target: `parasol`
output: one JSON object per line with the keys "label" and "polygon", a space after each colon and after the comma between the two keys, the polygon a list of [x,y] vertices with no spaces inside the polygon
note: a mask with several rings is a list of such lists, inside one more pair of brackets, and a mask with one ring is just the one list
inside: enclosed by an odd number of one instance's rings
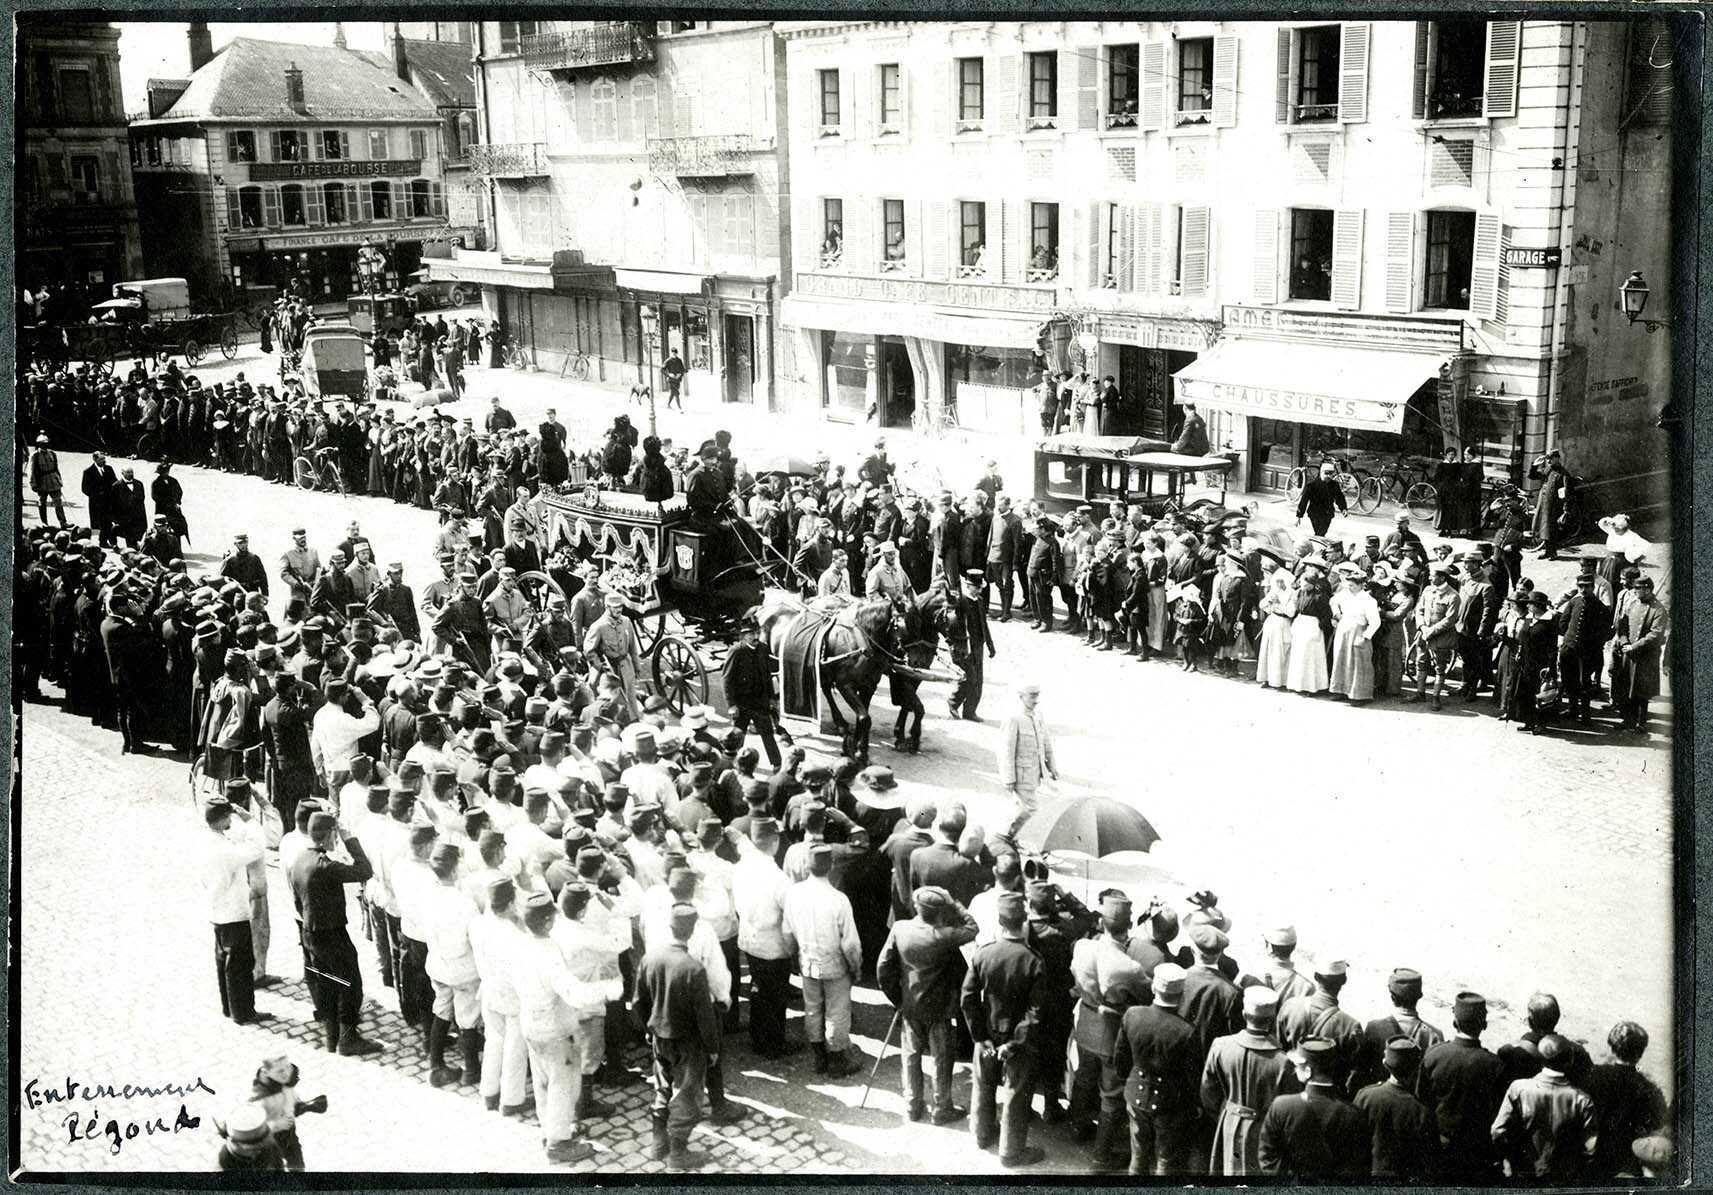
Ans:
{"label": "parasol", "polygon": [[753,474],[781,473],[791,475],[813,476],[816,471],[815,463],[808,457],[785,450],[765,453],[751,459],[746,459],[745,463]]}
{"label": "parasol", "polygon": [[1082,796],[1062,798],[1046,804],[1029,818],[1017,832],[1016,838],[1019,845],[1032,852],[1075,850],[1097,859],[1123,850],[1147,852],[1161,836],[1142,814],[1128,805],[1107,797]]}

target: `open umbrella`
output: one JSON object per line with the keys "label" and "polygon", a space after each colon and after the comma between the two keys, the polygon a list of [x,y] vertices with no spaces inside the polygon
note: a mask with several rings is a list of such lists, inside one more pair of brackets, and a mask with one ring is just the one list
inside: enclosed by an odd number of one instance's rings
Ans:
{"label": "open umbrella", "polygon": [[745,464],[752,473],[757,475],[773,473],[809,476],[814,474],[816,470],[813,460],[809,457],[785,450],[760,454],[753,458],[745,458]]}
{"label": "open umbrella", "polygon": [[1161,837],[1144,816],[1132,807],[1106,796],[1063,797],[1042,807],[1025,822],[1016,835],[1019,845],[1035,853],[1058,850],[1076,850],[1096,859],[1121,851],[1148,851]]}

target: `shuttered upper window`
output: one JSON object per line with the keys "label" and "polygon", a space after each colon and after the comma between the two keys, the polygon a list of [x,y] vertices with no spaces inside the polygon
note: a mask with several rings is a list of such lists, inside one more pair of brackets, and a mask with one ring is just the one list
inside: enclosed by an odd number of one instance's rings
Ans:
{"label": "shuttered upper window", "polygon": [[1289,298],[1293,300],[1324,301],[1331,299],[1334,214],[1328,209],[1294,209],[1290,212],[1291,224],[1289,279]]}
{"label": "shuttered upper window", "polygon": [[1462,211],[1430,211],[1426,213],[1427,228],[1424,269],[1423,308],[1428,309],[1469,310],[1475,226],[1475,213]]}

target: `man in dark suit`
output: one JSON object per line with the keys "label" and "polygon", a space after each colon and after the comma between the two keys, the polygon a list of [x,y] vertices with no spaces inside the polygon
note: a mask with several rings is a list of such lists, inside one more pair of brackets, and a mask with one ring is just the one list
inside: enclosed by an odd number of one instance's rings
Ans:
{"label": "man in dark suit", "polygon": [[[962,1015],[975,1044],[973,1064],[973,1130],[978,1147],[986,1149],[998,1143],[1001,1163],[1008,1168],[1032,1165],[1044,1159],[1045,1151],[1026,1142],[1038,1059],[1035,1037],[1041,1010],[1048,997],[1045,963],[1025,942],[1026,923],[1024,894],[1007,890],[997,901],[998,939],[976,950],[963,984],[961,1000]],[[1002,1079],[1008,1093],[1002,1120],[997,1112],[997,1089]]]}
{"label": "man in dark suit", "polygon": [[1094,914],[1075,897],[1060,892],[1055,885],[1039,880],[1026,884],[1028,907],[1027,941],[1042,959],[1047,981],[1047,997],[1040,1010],[1036,1033],[1038,1068],[1037,1086],[1043,1097],[1042,1123],[1055,1124],[1064,1120],[1064,1083],[1068,1042],[1074,1025],[1075,1009],[1071,963],[1075,943],[1085,937],[1097,922]]}
{"label": "man in dark suit", "polygon": [[1485,576],[1484,563],[1478,553],[1469,553],[1461,558],[1467,576],[1460,590],[1456,628],[1458,637],[1457,646],[1463,670],[1462,701],[1475,702],[1481,683],[1492,683],[1491,642],[1499,605],[1491,585]]}
{"label": "man in dark suit", "polygon": [[1490,1131],[1507,1087],[1504,1065],[1497,1056],[1480,1046],[1480,1036],[1487,1026],[1487,1004],[1480,994],[1467,991],[1457,994],[1453,1014],[1454,1037],[1428,1050],[1424,1057],[1418,1085],[1418,1097],[1433,1111],[1446,1163],[1442,1180],[1452,1185],[1476,1185],[1494,1181],[1499,1174]]}
{"label": "man in dark suit", "polygon": [[777,768],[781,759],[776,732],[773,668],[770,652],[759,636],[759,627],[749,618],[741,624],[739,641],[729,652],[722,670],[722,684],[734,730],[746,734],[752,725],[761,738],[764,750],[771,765]]}
{"label": "man in dark suit", "polygon": [[295,825],[295,813],[300,802],[314,795],[318,782],[309,741],[310,711],[307,704],[313,700],[313,690],[301,685],[294,675],[282,672],[275,678],[273,695],[262,710],[263,737],[266,748],[268,790],[285,826]]}
{"label": "man in dark suit", "polygon": [[[942,888],[926,887],[913,893],[915,916],[896,922],[882,950],[877,970],[878,986],[899,1011],[902,1028],[902,1059],[909,1118],[914,1123],[929,1117],[935,1125],[951,1124],[968,1114],[966,1109],[953,1105],[954,1037],[951,1015],[958,1002],[962,946],[974,940],[979,929],[966,908]],[[923,1087],[922,1054],[932,1055],[934,1074],[931,1098]]]}
{"label": "man in dark suit", "polygon": [[[362,981],[358,957],[347,930],[345,884],[363,884],[373,876],[373,869],[357,837],[340,831],[338,821],[330,814],[318,811],[310,816],[308,824],[311,847],[291,864],[290,881],[302,928],[307,975],[316,1017],[324,1030],[327,1049],[349,1057],[377,1053],[384,1047],[361,1036],[358,1025],[363,1002]],[[341,844],[350,861],[329,854]]]}
{"label": "man in dark suit", "polygon": [[415,598],[411,589],[403,583],[403,564],[395,562],[388,564],[384,581],[369,593],[367,604],[369,609],[390,618],[399,631],[401,638],[413,642],[421,642],[420,629]]}
{"label": "man in dark suit", "polygon": [[1010,498],[1000,494],[996,499],[996,509],[992,517],[986,562],[986,583],[998,587],[1000,609],[997,621],[1008,622],[1014,599],[1015,581],[1020,570],[1018,552],[1022,531],[1021,519],[1012,511]]}
{"label": "man in dark suit", "polygon": [[1518,730],[1538,735],[1541,721],[1538,700],[1543,673],[1556,676],[1560,660],[1557,626],[1550,612],[1550,602],[1545,593],[1538,590],[1531,594],[1529,620],[1521,629],[1517,654],[1517,673],[1512,701],[1512,712],[1519,720]]}
{"label": "man in dark suit", "polygon": [[1293,1054],[1298,1079],[1305,1085],[1302,1093],[1279,1096],[1270,1105],[1262,1121],[1259,1154],[1261,1169],[1264,1174],[1318,1181],[1368,1178],[1372,1137],[1365,1115],[1340,1098],[1334,1073],[1338,1063],[1338,1048],[1328,1040],[1310,1037],[1299,1044]]}
{"label": "man in dark suit", "polygon": [[961,905],[968,905],[979,892],[991,885],[992,869],[960,853],[958,847],[967,824],[967,813],[962,803],[953,801],[940,810],[935,826],[937,836],[908,855],[908,884],[911,892],[927,887],[943,888]]}
{"label": "man in dark suit", "polygon": [[[1567,598],[1559,614],[1560,634],[1558,669],[1569,710],[1579,724],[1589,722],[1589,693],[1598,683],[1605,644],[1613,632],[1612,612],[1595,593],[1595,571],[1589,567],[1578,576],[1576,591]],[[1597,563],[1590,558],[1584,562],[1590,566]]]}
{"label": "man in dark suit", "polygon": [[358,602],[354,584],[345,571],[348,558],[342,550],[334,549],[330,555],[328,568],[317,579],[311,591],[310,600],[311,609],[321,613],[329,613],[340,618],[345,618],[348,605]]}
{"label": "man in dark suit", "polygon": [[989,627],[983,590],[986,575],[981,567],[971,567],[964,576],[962,599],[957,616],[963,625],[962,639],[968,650],[954,661],[963,669],[964,676],[954,691],[949,703],[950,712],[972,722],[982,721],[977,711],[983,693],[985,660],[996,656],[996,651]]}
{"label": "man in dark suit", "polygon": [[1336,479],[1337,467],[1329,461],[1321,465],[1318,477],[1307,482],[1299,498],[1296,515],[1298,525],[1306,512],[1316,536],[1325,536],[1336,511],[1345,512],[1347,507],[1343,492]]}
{"label": "man in dark suit", "polygon": [[894,921],[911,917],[913,906],[912,896],[915,887],[912,882],[911,859],[915,852],[932,844],[934,840],[928,829],[936,820],[936,806],[925,800],[919,799],[907,809],[908,822],[897,825],[892,835],[881,845],[881,852],[890,863],[892,874],[891,902]]}
{"label": "man in dark suit", "polygon": [[1196,1028],[1199,1045],[1204,1056],[1214,1039],[1240,1031],[1243,1027],[1241,990],[1222,972],[1221,963],[1230,939],[1217,926],[1201,923],[1193,926],[1189,934],[1194,950],[1194,963],[1186,971],[1180,1015]]}
{"label": "man in dark suit", "polygon": [[1354,1106],[1368,1118],[1371,1131],[1370,1173],[1371,1177],[1432,1182],[1438,1175],[1439,1134],[1432,1114],[1415,1094],[1423,1052],[1415,1038],[1399,1034],[1383,1044],[1383,1064],[1388,1078],[1360,1089],[1354,1097]]}
{"label": "man in dark suit", "polygon": [[116,543],[112,503],[113,490],[118,486],[118,477],[102,452],[94,452],[91,463],[82,473],[81,488],[86,500],[90,527],[97,532],[102,547],[115,547]]}
{"label": "man in dark suit", "polygon": [[1418,1052],[1410,1071],[1411,1090],[1414,1091],[1422,1057],[1431,1049],[1445,1040],[1444,1031],[1417,1016],[1417,1007],[1422,995],[1422,978],[1419,972],[1408,968],[1396,968],[1389,977],[1387,987],[1394,1008],[1391,1015],[1366,1022],[1363,1031],[1363,1042],[1354,1083],[1358,1089],[1385,1081],[1390,1071],[1383,1063],[1387,1045],[1394,1037],[1408,1037],[1417,1044]]}
{"label": "man in dark suit", "polygon": [[[1201,1071],[1205,1053],[1194,1026],[1181,1015],[1187,973],[1174,963],[1157,964],[1150,981],[1152,1004],[1130,1007],[1123,1015],[1115,1045],[1114,1070],[1127,1082],[1134,1077],[1134,1094],[1130,1100],[1130,1175],[1177,1175],[1202,1172],[1207,1164],[1197,1129]],[[1097,1166],[1105,1154],[1103,1138],[1111,1136],[1103,1115],[1102,1131],[1097,1137]]]}
{"label": "man in dark suit", "polygon": [[690,1149],[688,1141],[692,1128],[704,1118],[702,1099],[709,1067],[718,1061],[721,1049],[721,1023],[704,968],[688,953],[687,944],[698,922],[695,905],[675,904],[671,911],[671,941],[648,952],[638,966],[635,983],[634,1017],[650,1036],[653,1058],[654,1095],[651,1110],[653,1133],[652,1156],[666,1159],[673,1169],[692,1169],[707,1164],[707,1154]]}

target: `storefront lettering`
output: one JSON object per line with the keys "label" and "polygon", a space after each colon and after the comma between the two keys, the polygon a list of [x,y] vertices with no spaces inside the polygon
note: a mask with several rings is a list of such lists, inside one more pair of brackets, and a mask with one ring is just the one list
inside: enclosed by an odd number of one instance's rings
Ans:
{"label": "storefront lettering", "polygon": [[1213,325],[1196,321],[1168,320],[1136,316],[1101,315],[1097,327],[1099,338],[1106,343],[1125,344],[1143,348],[1160,348],[1201,352],[1211,347],[1215,339]]}
{"label": "storefront lettering", "polygon": [[264,239],[246,238],[227,238],[228,252],[252,251],[258,249],[281,250],[322,247],[358,246],[366,239],[417,241],[426,236],[444,233],[442,228],[407,229],[382,227],[359,229],[346,232],[295,234],[269,236]]}
{"label": "storefront lettering", "polygon": [[391,160],[343,160],[299,162],[255,163],[249,166],[249,176],[252,181],[275,181],[315,178],[358,177],[413,177],[421,173],[422,159],[395,159]]}
{"label": "storefront lettering", "polygon": [[1277,308],[1228,306],[1223,309],[1224,331],[1277,337],[1282,339],[1328,341],[1347,345],[1352,343],[1455,352],[1462,349],[1462,327],[1461,323],[1432,320],[1413,320]]}
{"label": "storefront lettering", "polygon": [[1598,393],[1610,390],[1620,390],[1636,383],[1639,379],[1633,376],[1606,380],[1589,385],[1589,393]]}
{"label": "storefront lettering", "polygon": [[919,303],[998,311],[1019,311],[1049,313],[1054,309],[1054,291],[1019,287],[979,286],[907,279],[873,278],[826,274],[797,274],[796,292],[806,295],[890,302]]}

